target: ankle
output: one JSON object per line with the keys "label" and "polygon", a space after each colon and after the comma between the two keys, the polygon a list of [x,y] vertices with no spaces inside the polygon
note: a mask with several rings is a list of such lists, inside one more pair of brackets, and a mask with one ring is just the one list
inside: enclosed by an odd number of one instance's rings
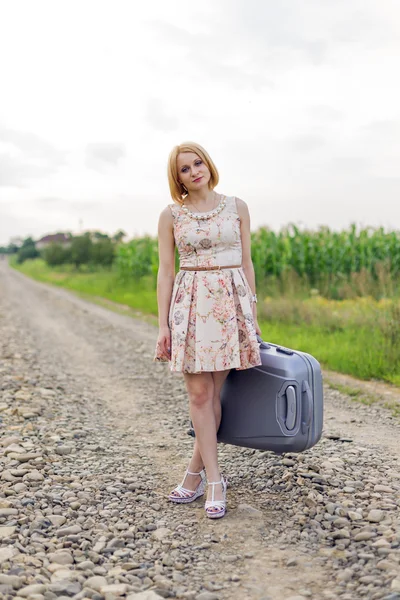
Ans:
{"label": "ankle", "polygon": [[215,470],[215,468],[211,470],[207,471],[207,478],[209,482],[219,482],[221,479],[221,474],[219,469],[218,466]]}
{"label": "ankle", "polygon": [[204,467],[203,465],[195,465],[195,467],[193,467],[190,465],[189,464],[188,470],[189,472],[193,474],[193,473],[200,474]]}

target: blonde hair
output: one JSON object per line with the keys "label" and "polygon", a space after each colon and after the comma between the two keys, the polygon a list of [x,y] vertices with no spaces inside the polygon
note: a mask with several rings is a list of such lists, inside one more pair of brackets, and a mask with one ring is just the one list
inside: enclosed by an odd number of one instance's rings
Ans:
{"label": "blonde hair", "polygon": [[174,147],[170,153],[168,160],[168,179],[171,196],[174,201],[179,204],[182,204],[187,193],[178,179],[177,164],[177,158],[180,153],[185,152],[191,152],[196,154],[201,158],[208,168],[211,176],[208,184],[210,189],[214,189],[217,185],[219,181],[219,176],[217,168],[209,155],[203,147],[196,143],[192,142],[185,142]]}

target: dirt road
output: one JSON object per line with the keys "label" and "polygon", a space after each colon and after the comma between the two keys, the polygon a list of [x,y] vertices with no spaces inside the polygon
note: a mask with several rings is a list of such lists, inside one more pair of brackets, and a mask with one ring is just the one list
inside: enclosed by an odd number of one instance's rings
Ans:
{"label": "dirt road", "polygon": [[[192,440],[188,435],[187,397],[182,376],[170,374],[168,365],[151,362],[158,332],[154,326],[87,302],[62,289],[39,284],[0,264],[0,354],[2,437],[2,493],[0,499],[0,591],[6,596],[37,594],[47,600],[59,596],[113,600],[118,597],[139,598],[172,597],[205,600],[371,599],[400,598],[399,460],[399,421],[381,406],[355,404],[336,391],[325,387],[325,424],[323,437],[317,446],[301,455],[279,455],[220,445],[221,467],[229,479],[227,517],[214,523],[205,517],[202,499],[182,507],[167,502],[166,495],[180,481],[190,455]],[[31,452],[33,456],[19,460],[18,453]]]}

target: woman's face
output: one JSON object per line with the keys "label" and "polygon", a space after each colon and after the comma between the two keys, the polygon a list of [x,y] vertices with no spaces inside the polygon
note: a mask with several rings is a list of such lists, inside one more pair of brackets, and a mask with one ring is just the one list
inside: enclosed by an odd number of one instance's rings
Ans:
{"label": "woman's face", "polygon": [[188,192],[200,189],[204,186],[208,186],[211,176],[211,174],[208,168],[201,158],[197,154],[190,152],[181,152],[177,158],[177,168],[178,180],[184,185]]}

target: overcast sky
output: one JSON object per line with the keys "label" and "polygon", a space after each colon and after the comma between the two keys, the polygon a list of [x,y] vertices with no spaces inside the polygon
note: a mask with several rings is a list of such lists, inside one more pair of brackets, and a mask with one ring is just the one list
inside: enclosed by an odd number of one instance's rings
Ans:
{"label": "overcast sky", "polygon": [[0,0],[0,244],[7,244],[12,236],[40,236],[60,230],[100,229],[111,234],[121,228],[130,236],[147,233],[156,235],[159,212],[171,201],[166,176],[167,155],[174,145],[186,140],[196,140],[208,150],[220,171],[219,192],[243,198],[250,208],[252,230],[263,224],[276,230],[290,222],[312,229],[324,224],[338,230],[352,224],[400,228],[400,2],[396,0],[203,0],[199,2],[168,0]]}

